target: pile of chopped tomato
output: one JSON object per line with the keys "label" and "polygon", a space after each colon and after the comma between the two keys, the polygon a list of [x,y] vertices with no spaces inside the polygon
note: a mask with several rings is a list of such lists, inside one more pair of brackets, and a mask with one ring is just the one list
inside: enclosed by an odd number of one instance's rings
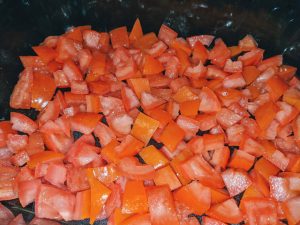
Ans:
{"label": "pile of chopped tomato", "polygon": [[[10,105],[13,109],[35,109],[39,111],[36,121],[18,112],[11,112],[10,121],[0,121],[0,201],[18,199],[23,208],[34,202],[36,219],[67,220],[89,219],[90,223],[107,218],[110,225],[191,225],[200,224],[194,215],[202,215],[202,225],[223,224],[244,222],[249,225],[279,225],[285,220],[291,225],[300,224],[300,81],[294,76],[297,68],[283,64],[281,55],[264,58],[264,50],[259,48],[252,35],[247,35],[234,46],[229,47],[219,38],[209,35],[201,35],[182,38],[168,26],[162,25],[158,34],[152,33],[143,34],[141,23],[137,19],[130,33],[125,26],[106,32],[92,31],[90,26],[74,27],[61,36],[49,36],[38,46],[32,47],[37,56],[20,56],[24,68],[11,96]],[[77,139],[73,138],[74,131],[82,135]]]}

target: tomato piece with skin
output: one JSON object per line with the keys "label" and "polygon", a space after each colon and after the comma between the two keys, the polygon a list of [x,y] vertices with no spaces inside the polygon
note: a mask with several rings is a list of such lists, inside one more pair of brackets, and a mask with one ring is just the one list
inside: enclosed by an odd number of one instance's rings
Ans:
{"label": "tomato piece with skin", "polygon": [[140,213],[138,214],[144,213],[148,211],[148,203],[147,199],[146,190],[142,181],[129,181],[126,183],[125,190],[123,195],[122,204],[122,213],[131,214]]}
{"label": "tomato piece with skin", "polygon": [[185,135],[185,132],[175,123],[171,122],[165,127],[160,137],[161,142],[171,151],[174,151],[178,145],[183,139]]}
{"label": "tomato piece with skin", "polygon": [[150,140],[153,134],[158,127],[159,126],[159,122],[146,115],[140,112],[136,119],[131,130],[131,134],[135,137],[141,141],[145,142],[145,146]]}
{"label": "tomato piece with skin", "polygon": [[222,172],[222,177],[226,186],[227,189],[231,197],[235,196],[241,193],[248,188],[251,184],[252,183],[246,172],[241,170],[227,169],[226,171]]}
{"label": "tomato piece with skin", "polygon": [[123,176],[127,177],[131,179],[142,180],[146,180],[153,179],[155,174],[155,171],[153,166],[149,165],[145,165],[141,164],[133,157],[126,157],[122,159],[121,159],[119,163],[118,164],[118,168]]}
{"label": "tomato piece with skin", "polygon": [[27,165],[30,169],[34,169],[37,165],[39,163],[48,162],[58,160],[62,160],[64,157],[65,156],[61,153],[49,151],[45,151],[43,152],[37,153],[31,156],[30,155],[30,159]]}
{"label": "tomato piece with skin", "polygon": [[31,107],[40,110],[45,107],[52,98],[54,94],[56,87],[54,79],[51,76],[35,72],[33,74],[33,82],[31,92]]}
{"label": "tomato piece with skin", "polygon": [[289,224],[294,225],[296,225],[300,220],[300,215],[298,210],[297,209],[299,208],[300,196],[293,198],[289,200],[284,203],[283,204],[283,210],[287,218]]}
{"label": "tomato piece with skin", "polygon": [[157,169],[156,168],[154,179],[153,178],[154,183],[158,186],[163,185],[168,185],[171,191],[172,191],[180,187],[181,185],[181,184],[175,173],[171,167],[167,165],[167,166]]}
{"label": "tomato piece with skin", "polygon": [[20,73],[18,82],[15,86],[13,91],[10,97],[10,107],[17,109],[30,109],[31,105],[33,80],[33,73],[32,68],[26,68]]}
{"label": "tomato piece with skin", "polygon": [[135,22],[130,33],[129,38],[130,42],[135,42],[133,41],[137,40],[143,36],[143,33],[141,24],[139,19],[137,18],[135,21]]}
{"label": "tomato piece with skin", "polygon": [[239,223],[243,220],[243,216],[234,199],[231,198],[221,203],[219,203],[211,207],[206,214],[211,217],[215,219],[219,220],[225,223]]}
{"label": "tomato piece with skin", "polygon": [[222,188],[224,187],[224,183],[220,174],[209,165],[201,155],[196,155],[182,163],[181,167],[186,177],[190,178],[192,180],[197,180],[201,182],[201,183],[210,187],[218,188]]}
{"label": "tomato piece with skin", "polygon": [[158,38],[163,41],[167,44],[170,45],[172,41],[176,38],[177,38],[178,34],[178,33],[174,31],[174,30],[167,26],[168,25],[163,24],[160,28],[158,35]]}
{"label": "tomato piece with skin", "polygon": [[179,225],[179,222],[177,218],[176,211],[174,204],[174,200],[173,200],[171,192],[168,187],[169,186],[157,186],[155,187],[150,187],[147,191],[149,210],[150,214],[151,222],[154,225]]}
{"label": "tomato piece with skin", "polygon": [[58,187],[62,187],[63,186],[66,179],[67,170],[63,164],[50,163],[47,169],[46,175],[44,177],[45,181],[46,180],[53,185]]}
{"label": "tomato piece with skin", "polygon": [[1,224],[8,225],[9,225],[9,222],[14,219],[14,215],[13,214],[10,210],[0,203],[0,220]]}
{"label": "tomato piece with skin", "polygon": [[53,187],[52,186],[43,184],[39,188],[36,196],[35,203],[35,213],[37,217],[42,218],[54,219],[58,219],[62,218],[67,221],[72,220],[73,216],[73,211],[75,204],[75,196],[69,192]]}
{"label": "tomato piece with skin", "polygon": [[176,190],[173,195],[175,200],[180,202],[187,206],[191,211],[193,213],[198,215],[202,215],[204,213],[210,208],[211,202],[211,193],[210,188],[207,187],[203,185],[197,181],[194,181],[189,184],[180,188],[180,189]]}
{"label": "tomato piece with skin", "polygon": [[71,129],[74,131],[78,131],[85,134],[89,134],[93,132],[93,131],[97,125],[101,118],[101,115],[94,113],[78,113],[72,117],[71,120]]}
{"label": "tomato piece with skin", "polygon": [[245,208],[246,214],[247,219],[246,220],[249,225],[263,224],[267,224],[274,225],[278,224],[278,220],[277,213],[276,204],[273,200],[262,198],[246,198],[248,199],[244,199],[243,204]]}
{"label": "tomato piece with skin", "polygon": [[215,112],[221,110],[221,106],[219,101],[217,97],[213,91],[207,87],[203,87],[201,92],[200,95],[200,101],[199,111],[206,113]]}
{"label": "tomato piece with skin", "polygon": [[210,50],[208,58],[211,60],[211,63],[220,67],[224,67],[225,63],[228,58],[230,58],[231,53],[230,51],[225,44],[222,39],[216,39],[215,41],[215,45],[211,51]]}
{"label": "tomato piece with skin", "polygon": [[90,208],[90,223],[94,223],[95,219],[96,221],[97,216],[103,209],[103,207],[108,198],[111,193],[111,190],[105,186],[95,178],[92,168],[90,168],[86,170],[86,171],[88,179],[91,189],[91,203]]}
{"label": "tomato piece with skin", "polygon": [[116,28],[110,31],[110,35],[112,46],[115,49],[119,47],[129,47],[129,39],[127,31],[127,27],[123,26],[123,27]]}
{"label": "tomato piece with skin", "polygon": [[39,179],[32,179],[34,180],[30,180],[20,181],[18,184],[19,200],[22,206],[22,207],[26,207],[29,204],[33,202],[34,202],[38,189],[41,184],[41,180]]}
{"label": "tomato piece with skin", "polygon": [[37,125],[33,120],[26,116],[20,113],[12,112],[11,111],[10,117],[11,117],[10,121],[13,125],[12,124],[12,129],[19,131],[24,133],[31,134],[36,131],[37,127]]}
{"label": "tomato piece with skin", "polygon": [[202,221],[203,223],[201,224],[206,225],[224,225],[226,224],[218,220],[211,218],[207,216],[203,216],[205,217],[202,217]]}

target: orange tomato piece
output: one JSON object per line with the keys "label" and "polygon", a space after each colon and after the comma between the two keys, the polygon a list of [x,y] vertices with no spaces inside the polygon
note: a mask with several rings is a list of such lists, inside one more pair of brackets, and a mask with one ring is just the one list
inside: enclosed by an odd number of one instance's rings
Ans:
{"label": "orange tomato piece", "polygon": [[140,99],[141,97],[142,92],[150,92],[150,88],[149,81],[147,78],[132,78],[127,80],[128,84],[133,90],[138,98]]}
{"label": "orange tomato piece", "polygon": [[172,122],[170,122],[164,129],[161,135],[160,136],[160,140],[169,150],[173,152],[176,148],[178,144],[182,141],[185,135],[185,133],[176,123]]}
{"label": "orange tomato piece", "polygon": [[228,191],[227,191],[224,189],[219,189],[211,188],[211,204],[214,204],[212,205],[223,202],[228,199],[230,198]]}
{"label": "orange tomato piece", "polygon": [[193,156],[192,150],[191,152],[187,147],[186,149],[182,150],[179,154],[174,157],[170,163],[170,165],[175,172],[181,183],[184,185],[188,184],[191,180],[185,174],[182,168],[181,169],[181,164],[185,161]]}
{"label": "orange tomato piece", "polygon": [[122,213],[130,214],[139,213],[143,213],[148,211],[148,204],[146,192],[143,182],[144,181],[127,181],[124,192],[122,200]]}
{"label": "orange tomato piece", "polygon": [[162,109],[158,108],[156,108],[154,109],[149,111],[148,113],[150,116],[151,117],[156,120],[159,121],[160,125],[159,123],[159,128],[163,128],[172,120],[172,116],[166,111]]}
{"label": "orange tomato piece", "polygon": [[197,115],[198,113],[200,102],[200,100],[198,99],[194,100],[193,100],[182,102],[180,104],[180,111],[182,115],[186,116],[190,116],[192,117]]}
{"label": "orange tomato piece", "polygon": [[260,74],[261,72],[255,67],[257,66],[247,66],[243,68],[243,70],[242,74],[245,80],[247,85],[251,84]]}
{"label": "orange tomato piece", "polygon": [[158,39],[155,33],[153,32],[149,33],[148,33],[144,35],[135,41],[134,41],[133,45],[134,47],[139,49],[144,50],[151,48],[153,44],[155,44],[158,40]]}
{"label": "orange tomato piece", "polygon": [[149,55],[145,55],[144,58],[142,73],[145,75],[157,74],[163,71],[164,70],[164,66],[161,63],[161,62]]}
{"label": "orange tomato piece", "polygon": [[95,128],[102,117],[100,114],[88,112],[84,113],[79,112],[81,113],[78,113],[72,117],[71,118],[71,129],[74,131],[78,131],[85,134],[89,134],[92,133]]}
{"label": "orange tomato piece", "polygon": [[277,76],[272,76],[266,83],[266,88],[270,94],[271,98],[273,101],[277,101],[284,93],[288,88],[289,87],[287,83],[284,82],[281,78]]}
{"label": "orange tomato piece", "polygon": [[91,189],[91,196],[90,215],[90,223],[93,224],[97,218],[97,217],[101,212],[106,201],[111,193],[111,190],[108,188],[95,178],[94,173],[92,168],[87,168],[86,171],[88,179]]}
{"label": "orange tomato piece", "polygon": [[133,125],[131,132],[131,134],[139,140],[144,142],[146,146],[146,143],[147,145],[156,130],[159,126],[159,121],[155,120],[148,116],[142,113],[139,113]]}
{"label": "orange tomato piece", "polygon": [[152,165],[155,169],[162,167],[168,164],[169,160],[165,157],[163,153],[156,148],[155,146],[151,145],[146,147],[139,152],[139,154],[146,164]]}
{"label": "orange tomato piece", "polygon": [[41,152],[34,154],[29,157],[29,162],[28,160],[27,165],[30,169],[34,169],[37,165],[37,164],[47,162],[61,160],[65,158],[64,154],[58,152],[48,151],[44,151],[42,152]]}
{"label": "orange tomato piece", "polygon": [[192,91],[190,87],[186,86],[182,86],[184,87],[179,88],[175,94],[174,93],[173,98],[176,102],[181,103],[187,101],[197,100],[199,98],[197,94]]}
{"label": "orange tomato piece", "polygon": [[235,150],[232,155],[230,161],[228,165],[229,167],[238,169],[242,169],[246,171],[247,171],[253,166],[255,159],[255,157],[251,155],[246,152],[239,150]]}
{"label": "orange tomato piece", "polygon": [[268,128],[271,123],[275,117],[278,110],[278,108],[274,102],[270,101],[260,106],[255,112],[255,117],[256,121],[262,130]]}
{"label": "orange tomato piece", "polygon": [[137,18],[130,33],[129,38],[130,42],[132,43],[137,40],[141,38],[143,35],[142,27],[139,19]]}
{"label": "orange tomato piece", "polygon": [[262,157],[255,163],[254,170],[261,174],[266,180],[268,180],[270,176],[275,175],[280,171],[280,169],[267,160],[263,157]]}
{"label": "orange tomato piece", "polygon": [[108,162],[118,163],[119,159],[117,152],[114,150],[120,143],[115,139],[112,140],[112,141],[103,148],[102,148],[101,152],[101,156]]}
{"label": "orange tomato piece", "polygon": [[157,186],[162,185],[168,185],[171,190],[172,191],[180,187],[181,185],[180,181],[179,180],[173,170],[168,164],[167,166],[160,168],[155,171],[154,182]]}
{"label": "orange tomato piece", "polygon": [[49,47],[41,45],[40,46],[36,46],[32,47],[34,51],[40,58],[45,64],[47,64],[51,61],[55,59],[57,55],[57,52],[53,49]]}
{"label": "orange tomato piece", "polygon": [[211,192],[210,188],[203,185],[199,182],[198,181],[194,181],[189,184],[185,186],[182,187],[174,192],[174,199],[179,202],[182,203],[190,209],[192,213],[194,213],[198,215],[202,215],[204,213],[210,208],[211,204]]}

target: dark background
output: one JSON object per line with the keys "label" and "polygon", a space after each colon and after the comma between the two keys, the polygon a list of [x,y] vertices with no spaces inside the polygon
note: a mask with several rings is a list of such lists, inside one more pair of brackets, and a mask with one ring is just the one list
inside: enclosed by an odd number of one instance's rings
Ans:
{"label": "dark background", "polygon": [[161,24],[166,23],[185,37],[194,34],[212,34],[223,38],[228,45],[236,44],[238,40],[247,34],[252,34],[258,42],[260,47],[266,49],[266,56],[274,54],[284,54],[284,63],[300,67],[300,1],[294,0],[200,0],[173,1],[169,0],[41,0],[0,0],[0,119],[8,119],[9,111],[8,103],[10,94],[22,68],[18,56],[32,54],[31,46],[39,44],[46,36],[62,34],[69,26],[85,25],[90,24],[95,30],[107,31],[118,26],[127,25],[129,30],[137,17],[140,18],[145,33],[152,31],[158,32]]}

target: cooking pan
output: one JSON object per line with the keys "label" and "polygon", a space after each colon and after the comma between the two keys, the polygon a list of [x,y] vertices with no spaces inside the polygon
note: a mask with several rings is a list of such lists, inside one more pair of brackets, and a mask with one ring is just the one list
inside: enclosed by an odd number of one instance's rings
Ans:
{"label": "cooking pan", "polygon": [[[300,1],[294,0],[211,0],[185,0],[178,1],[170,0],[40,0],[0,0],[0,116],[1,120],[9,118],[9,97],[13,87],[17,81],[19,72],[23,69],[17,56],[34,54],[30,47],[39,44],[46,36],[62,34],[68,27],[89,24],[96,30],[107,31],[118,26],[127,25],[129,31],[137,16],[141,21],[144,32],[158,31],[163,22],[178,31],[180,36],[189,36],[195,34],[211,34],[223,38],[228,45],[236,44],[238,40],[247,34],[252,34],[262,48],[266,49],[266,55],[283,54],[285,63],[296,67],[300,66]],[[34,208],[33,204],[25,209],[20,208],[17,200],[3,203],[16,214],[22,213],[28,222],[33,216]],[[65,222],[61,224],[88,224],[88,220],[79,222]],[[27,115],[35,117],[37,112],[31,111],[26,111]],[[95,224],[106,224],[106,221],[100,221]]]}

